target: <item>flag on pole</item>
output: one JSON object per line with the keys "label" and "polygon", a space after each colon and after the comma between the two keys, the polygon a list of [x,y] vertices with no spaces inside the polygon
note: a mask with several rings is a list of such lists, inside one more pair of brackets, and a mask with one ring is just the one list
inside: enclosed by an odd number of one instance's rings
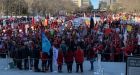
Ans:
{"label": "flag on pole", "polygon": [[44,32],[42,32],[42,52],[47,52],[49,55],[50,47],[51,49],[51,44],[47,37],[46,36]]}

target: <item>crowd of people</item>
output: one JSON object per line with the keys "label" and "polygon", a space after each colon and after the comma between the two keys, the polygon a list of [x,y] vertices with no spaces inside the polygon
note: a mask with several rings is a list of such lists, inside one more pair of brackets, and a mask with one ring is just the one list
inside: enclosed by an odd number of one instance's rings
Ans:
{"label": "crowd of people", "polygon": [[[91,66],[90,70],[94,70],[94,66],[93,64],[96,59],[97,55],[97,54],[101,54],[102,58],[101,59],[102,61],[125,62],[128,56],[131,55],[139,55],[140,53],[140,24],[132,23],[127,23],[126,20],[121,19],[122,15],[117,19],[112,19],[115,17],[109,16],[104,15],[99,17],[101,17],[101,21],[95,22],[92,17],[89,24],[91,25],[88,25],[82,24],[77,27],[72,24],[74,23],[69,23],[65,26],[65,21],[57,22],[58,18],[55,19],[48,22],[48,25],[44,25],[41,21],[37,22],[33,25],[27,25],[29,26],[26,32],[25,25],[26,24],[19,24],[15,29],[4,27],[0,29],[2,29],[0,39],[0,56],[3,57],[7,54],[8,55],[13,59],[14,64],[17,68],[21,70],[23,69],[27,70],[28,69],[33,69],[37,72],[41,71],[45,72],[50,70],[52,73],[53,69],[53,64],[57,64],[58,68],[58,72],[62,73],[62,69],[64,62],[67,66],[67,71],[72,74],[72,69],[74,61],[76,64],[76,72],[79,72],[79,67],[81,72],[83,72],[83,64],[86,57],[86,60],[90,61],[91,65]],[[46,35],[51,43],[51,48],[48,53],[46,52],[42,52],[41,42],[42,38],[40,33],[45,32]],[[40,70],[39,66],[39,61],[41,58],[42,66]],[[131,17],[127,17],[129,14],[126,16],[127,20],[133,16],[133,17],[136,15],[131,15]],[[59,52],[54,54],[54,50],[56,50]],[[54,60],[53,56],[54,58],[55,55],[58,59]],[[24,63],[24,65],[21,64]]]}

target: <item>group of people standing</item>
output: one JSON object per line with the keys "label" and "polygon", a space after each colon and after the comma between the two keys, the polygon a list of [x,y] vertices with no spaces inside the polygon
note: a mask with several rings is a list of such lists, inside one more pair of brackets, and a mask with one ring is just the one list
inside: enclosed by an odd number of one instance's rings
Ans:
{"label": "group of people standing", "polygon": [[[45,72],[50,70],[52,73],[53,69],[53,65],[57,65],[58,69],[58,72],[62,73],[63,64],[66,64],[68,73],[72,73],[73,71],[73,64],[75,61],[76,65],[76,72],[79,72],[79,68],[83,73],[83,64],[85,60],[85,58],[90,61],[90,66],[91,64],[90,70],[94,70],[93,62],[96,60],[97,54],[101,54],[102,58],[100,59],[103,61],[110,61],[121,62],[126,60],[129,55],[133,54],[135,55],[140,54],[140,31],[139,33],[140,26],[138,25],[131,25],[132,29],[133,30],[129,31],[127,29],[128,24],[121,24],[120,21],[122,20],[105,20],[102,22],[100,21],[93,24],[89,27],[85,25],[81,25],[78,27],[73,26],[75,25],[66,25],[68,26],[63,25],[65,23],[53,23],[57,25],[51,26],[56,28],[49,28],[52,24],[47,25],[49,26],[45,26],[41,23],[38,23],[32,27],[31,25],[29,29],[28,28],[28,33],[26,33],[19,31],[16,36],[14,35],[7,37],[9,39],[3,39],[4,36],[5,38],[4,31],[1,35],[1,43],[0,41],[1,47],[1,51],[6,49],[6,54],[10,55],[10,56],[13,60],[15,66],[20,69],[22,70],[23,69],[28,70],[26,69],[31,69],[37,72],[41,72],[39,71]],[[51,49],[47,52],[42,52],[41,41],[42,43],[41,32],[44,31],[49,40],[51,44]],[[41,68],[39,68],[40,66],[39,62],[41,58],[42,65],[41,63]],[[64,29],[59,29],[63,26],[64,26]],[[22,34],[19,37],[18,34]]]}
{"label": "group of people standing", "polygon": [[80,46],[78,46],[76,51],[74,52],[70,49],[67,50],[65,54],[62,50],[62,49],[59,50],[58,55],[57,61],[58,65],[58,72],[62,72],[62,66],[65,62],[67,66],[67,71],[70,73],[72,73],[72,66],[75,58],[76,66],[76,72],[79,72],[79,67],[82,73],[83,71],[83,67],[84,57],[84,53],[82,49],[81,50]]}

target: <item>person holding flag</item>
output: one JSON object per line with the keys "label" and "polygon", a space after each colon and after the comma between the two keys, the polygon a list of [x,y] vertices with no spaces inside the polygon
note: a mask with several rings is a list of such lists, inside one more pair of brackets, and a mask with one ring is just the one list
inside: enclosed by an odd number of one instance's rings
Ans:
{"label": "person holding flag", "polygon": [[51,44],[44,32],[42,32],[42,55],[43,53],[42,59],[43,57],[42,62],[42,69],[45,73],[47,65],[46,64],[47,60],[47,56],[50,55]]}

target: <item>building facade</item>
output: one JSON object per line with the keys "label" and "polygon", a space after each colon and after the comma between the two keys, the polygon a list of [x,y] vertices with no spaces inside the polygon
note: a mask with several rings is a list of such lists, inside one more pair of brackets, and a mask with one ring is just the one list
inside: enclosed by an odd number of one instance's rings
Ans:
{"label": "building facade", "polygon": [[86,7],[90,6],[91,2],[90,4],[90,0],[72,0],[73,3],[79,7]]}
{"label": "building facade", "polygon": [[106,2],[108,6],[109,5],[110,5],[117,2],[117,0],[100,0],[100,2]]}

